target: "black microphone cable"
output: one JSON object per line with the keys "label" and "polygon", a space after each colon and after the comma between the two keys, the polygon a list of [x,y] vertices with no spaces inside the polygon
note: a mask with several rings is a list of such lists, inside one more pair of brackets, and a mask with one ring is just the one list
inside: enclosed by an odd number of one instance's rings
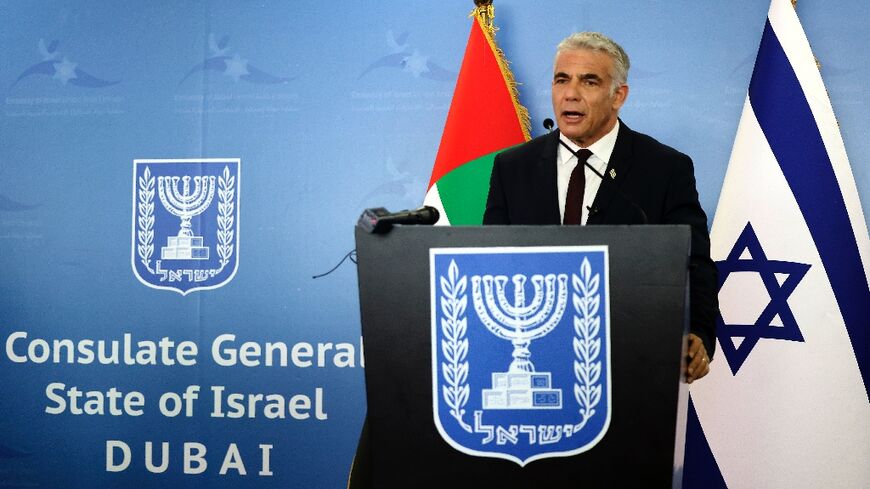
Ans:
{"label": "black microphone cable", "polygon": [[[642,224],[649,224],[648,218],[643,208],[626,195],[615,183],[615,178],[608,179],[586,161],[582,163],[603,181],[609,181],[618,195],[619,195],[635,209],[638,211],[642,219]],[[547,131],[552,131],[555,122],[549,118],[543,120],[543,126]],[[578,154],[559,137],[559,143],[574,155],[580,161]],[[589,212],[589,217],[591,217],[599,212],[598,208],[586,207]]]}

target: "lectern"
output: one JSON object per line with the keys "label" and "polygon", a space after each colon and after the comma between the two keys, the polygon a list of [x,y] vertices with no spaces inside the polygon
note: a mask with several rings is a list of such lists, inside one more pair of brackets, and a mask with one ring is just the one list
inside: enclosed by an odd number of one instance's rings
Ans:
{"label": "lectern", "polygon": [[680,370],[688,324],[688,275],[690,235],[689,226],[531,226],[440,227],[397,226],[385,235],[356,230],[361,315],[366,357],[369,459],[373,487],[491,487],[496,488],[681,487],[687,390]]}

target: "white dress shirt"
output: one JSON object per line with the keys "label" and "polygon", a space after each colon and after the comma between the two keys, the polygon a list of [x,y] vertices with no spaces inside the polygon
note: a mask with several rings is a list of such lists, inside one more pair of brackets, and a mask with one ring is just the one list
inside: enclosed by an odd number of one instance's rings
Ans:
{"label": "white dress shirt", "polygon": [[[571,175],[578,162],[576,157],[560,143],[557,155],[557,185],[560,214],[560,221],[564,221],[565,204],[567,196],[568,187]],[[587,148],[593,153],[587,161],[590,165],[602,174],[605,172],[615,145],[620,124],[618,119],[612,130]],[[601,183],[601,178],[593,173],[587,166],[585,172],[585,182],[582,218],[582,224],[585,225],[589,216],[589,207],[591,207]],[[574,151],[580,151],[580,147],[560,133],[559,137]]]}

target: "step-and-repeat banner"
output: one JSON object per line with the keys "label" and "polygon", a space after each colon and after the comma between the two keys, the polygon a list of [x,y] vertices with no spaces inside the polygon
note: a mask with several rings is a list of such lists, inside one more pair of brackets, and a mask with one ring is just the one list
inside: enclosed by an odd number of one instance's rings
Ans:
{"label": "step-and-repeat banner", "polygon": [[[365,413],[364,358],[358,315],[356,270],[350,261],[320,279],[353,248],[352,226],[366,207],[411,208],[422,203],[469,30],[472,1],[428,2],[201,2],[4,1],[0,1],[0,288],[0,486],[15,487],[343,487]],[[630,7],[594,1],[536,2],[497,0],[498,39],[520,84],[520,101],[531,110],[533,135],[542,134],[541,120],[551,115],[549,90],[554,45],[573,30],[601,30],[621,42],[632,58],[631,95],[621,114],[626,123],[693,156],[703,206],[711,215],[720,190],[769,2],[756,0],[735,7],[727,2],[640,2]],[[864,201],[870,199],[866,105],[870,68],[859,46],[868,46],[868,7],[860,0],[830,4],[806,0],[800,12],[825,77]]]}

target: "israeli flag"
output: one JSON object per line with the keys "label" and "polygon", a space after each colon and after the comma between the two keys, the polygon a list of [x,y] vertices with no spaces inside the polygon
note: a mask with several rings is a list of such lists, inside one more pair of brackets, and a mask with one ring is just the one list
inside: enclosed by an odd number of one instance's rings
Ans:
{"label": "israeli flag", "polygon": [[865,219],[838,126],[817,65],[795,11],[789,0],[772,0],[712,230],[712,254],[719,268],[721,314],[718,325],[719,356],[707,378],[691,385],[691,394],[706,438],[725,483],[731,488],[867,488],[870,480],[870,410],[867,379],[870,374],[870,295],[867,282],[870,245]]}

